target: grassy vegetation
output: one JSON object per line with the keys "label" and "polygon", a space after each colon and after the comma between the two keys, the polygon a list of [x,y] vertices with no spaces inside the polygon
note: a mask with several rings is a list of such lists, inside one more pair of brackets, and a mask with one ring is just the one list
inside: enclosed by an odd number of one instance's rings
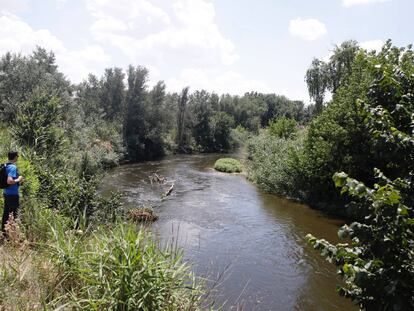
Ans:
{"label": "grassy vegetation", "polygon": [[221,172],[232,173],[239,173],[243,171],[243,167],[241,163],[237,160],[232,158],[223,158],[219,159],[215,162],[214,169]]}
{"label": "grassy vegetation", "polygon": [[[183,261],[181,251],[169,245],[163,247],[152,239],[149,233],[131,224],[120,223],[109,228],[106,226],[83,230],[68,229],[67,220],[58,216],[53,223],[49,223],[49,228],[44,228],[49,234],[47,240],[34,243],[25,238],[24,225],[20,221],[14,222],[9,226],[9,238],[2,247],[0,254],[0,308],[26,310],[63,308],[81,310],[201,310],[202,286],[192,273],[189,265]],[[36,216],[49,218],[48,213],[42,212]],[[48,219],[44,219],[36,223],[45,223]]]}

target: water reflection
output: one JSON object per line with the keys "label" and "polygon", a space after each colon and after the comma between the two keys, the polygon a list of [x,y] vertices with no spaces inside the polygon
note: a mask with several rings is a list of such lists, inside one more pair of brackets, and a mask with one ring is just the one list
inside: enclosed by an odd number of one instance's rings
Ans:
{"label": "water reflection", "polygon": [[[335,293],[335,284],[339,282],[334,268],[309,247],[303,239],[308,232],[333,242],[337,241],[337,230],[340,222],[326,218],[321,214],[302,205],[261,192],[242,176],[217,173],[211,168],[218,155],[169,157],[165,160],[121,167],[108,177],[116,181],[118,189],[125,193],[128,201],[134,204],[151,201],[161,219],[152,227],[163,241],[175,237],[178,231],[178,244],[185,249],[186,258],[193,262],[199,275],[209,275],[212,281],[226,271],[217,292],[217,300],[227,310],[241,303],[245,310],[357,310],[352,304]],[[161,201],[162,186],[151,185],[147,176],[156,171],[174,182],[175,186],[172,195],[165,200]],[[104,188],[113,187],[108,183],[104,183]]]}

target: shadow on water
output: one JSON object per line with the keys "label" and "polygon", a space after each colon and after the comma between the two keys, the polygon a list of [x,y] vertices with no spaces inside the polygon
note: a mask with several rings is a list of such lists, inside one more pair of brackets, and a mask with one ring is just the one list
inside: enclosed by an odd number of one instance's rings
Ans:
{"label": "shadow on water", "polygon": [[[335,268],[305,243],[304,237],[308,232],[332,242],[338,242],[337,230],[342,222],[328,218],[306,206],[262,192],[240,175],[232,175],[215,172],[211,168],[219,155],[195,155],[191,156],[171,156],[164,160],[123,166],[112,172],[103,182],[103,190],[115,187],[124,193],[127,201],[132,204],[152,203],[160,218],[152,227],[161,240],[169,240],[173,236],[178,236],[178,244],[184,249],[187,259],[194,263],[197,274],[209,277],[213,282],[226,270],[217,289],[217,302],[224,305],[225,310],[232,310],[232,306],[241,305],[247,310],[358,310],[350,302],[338,296],[334,288],[340,281],[336,274]],[[165,186],[151,185],[148,175],[158,172],[174,183],[174,191],[165,201],[161,200],[160,196]]]}

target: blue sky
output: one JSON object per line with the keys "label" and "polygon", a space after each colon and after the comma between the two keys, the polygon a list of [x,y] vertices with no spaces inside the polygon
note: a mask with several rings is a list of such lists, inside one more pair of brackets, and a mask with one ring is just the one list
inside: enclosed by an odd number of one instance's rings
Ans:
{"label": "blue sky", "polygon": [[113,66],[125,68],[130,64],[146,66],[151,72],[149,85],[163,79],[171,92],[188,85],[193,89],[203,88],[220,93],[242,94],[253,90],[282,94],[294,99],[309,101],[304,78],[305,72],[314,57],[326,59],[334,46],[348,39],[356,39],[366,49],[378,49],[389,37],[397,46],[405,46],[414,42],[412,13],[414,9],[414,1],[410,0],[256,0],[42,0],[0,0],[0,54],[10,51],[28,54],[38,44],[54,51],[60,68],[72,82],[79,82],[87,77],[88,72],[101,75],[104,69]]}

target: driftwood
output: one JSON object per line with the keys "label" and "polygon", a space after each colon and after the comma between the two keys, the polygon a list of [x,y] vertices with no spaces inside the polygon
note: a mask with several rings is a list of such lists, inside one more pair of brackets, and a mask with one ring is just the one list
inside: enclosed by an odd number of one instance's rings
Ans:
{"label": "driftwood", "polygon": [[169,196],[172,192],[174,188],[174,184],[172,184],[169,189],[165,192],[164,197],[165,197]]}
{"label": "driftwood", "polygon": [[151,185],[155,184],[153,183],[161,184],[165,184],[167,182],[167,178],[163,176],[156,174],[158,173],[154,173],[151,175],[147,177],[150,179]]}

